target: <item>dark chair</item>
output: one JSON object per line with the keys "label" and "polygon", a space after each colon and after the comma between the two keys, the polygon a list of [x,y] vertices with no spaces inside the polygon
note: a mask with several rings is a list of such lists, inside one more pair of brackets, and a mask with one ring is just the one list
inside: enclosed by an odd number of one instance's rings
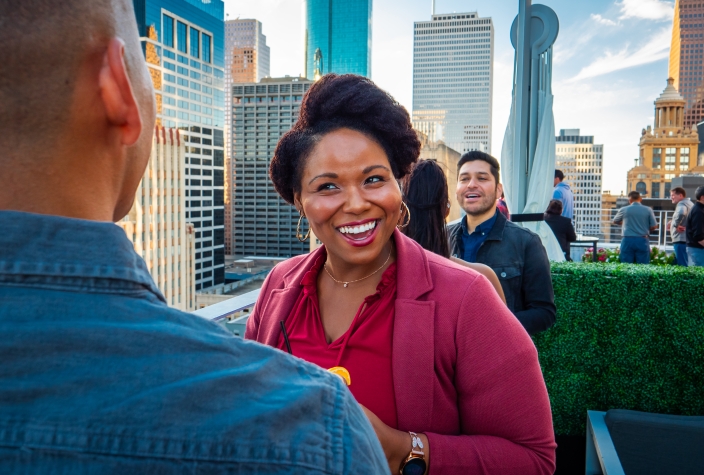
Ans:
{"label": "dark chair", "polygon": [[587,434],[586,475],[650,475],[660,474],[699,475],[704,473],[704,416],[681,416],[649,413],[618,409],[606,412],[588,411],[587,422]]}

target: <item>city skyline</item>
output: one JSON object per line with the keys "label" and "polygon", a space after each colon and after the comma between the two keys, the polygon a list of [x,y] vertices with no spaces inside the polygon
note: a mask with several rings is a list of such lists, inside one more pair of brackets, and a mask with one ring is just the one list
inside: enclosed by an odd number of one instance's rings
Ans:
{"label": "city skyline", "polygon": [[[554,82],[556,129],[578,127],[599,137],[607,152],[604,168],[604,189],[617,193],[626,190],[626,175],[638,153],[638,140],[643,124],[652,123],[654,116],[652,99],[662,91],[662,78],[667,77],[674,3],[660,0],[595,0],[587,3],[562,0],[541,1],[555,10],[561,22],[560,34],[555,45]],[[409,0],[401,10],[393,0],[374,0],[372,79],[412,112],[413,23],[431,14],[431,0]],[[502,0],[489,4],[452,0],[436,0],[436,13],[477,11],[494,21],[495,35],[492,154],[499,156],[510,108],[514,50],[510,43],[508,30],[517,12],[518,1]],[[256,3],[227,0],[226,11],[231,17],[252,17],[262,21],[272,52],[272,76],[297,75],[302,72],[300,58],[303,53],[302,19],[302,0],[262,0]]]}

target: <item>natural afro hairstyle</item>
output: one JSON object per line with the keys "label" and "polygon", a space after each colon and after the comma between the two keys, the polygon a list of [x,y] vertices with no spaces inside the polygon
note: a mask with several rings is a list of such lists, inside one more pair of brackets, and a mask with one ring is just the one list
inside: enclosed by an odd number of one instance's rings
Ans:
{"label": "natural afro hairstyle", "polygon": [[349,74],[342,75],[327,74],[314,83],[304,97],[298,120],[291,130],[280,139],[270,165],[270,176],[276,190],[285,201],[294,204],[294,193],[300,192],[304,165],[313,148],[325,134],[343,128],[349,128],[363,133],[376,142],[384,149],[396,179],[400,179],[410,172],[420,153],[421,144],[412,126],[408,112],[388,94],[365,77]]}

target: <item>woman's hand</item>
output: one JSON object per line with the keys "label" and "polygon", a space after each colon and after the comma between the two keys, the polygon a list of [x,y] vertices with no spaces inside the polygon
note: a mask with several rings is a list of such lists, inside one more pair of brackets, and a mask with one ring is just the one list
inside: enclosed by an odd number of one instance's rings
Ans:
{"label": "woman's hand", "polygon": [[[409,433],[400,431],[388,426],[382,421],[372,412],[362,405],[361,406],[371,423],[375,431],[385,453],[391,474],[398,475],[401,464],[408,456],[412,448],[412,442]],[[429,467],[429,445],[427,437],[423,434],[418,434],[423,443],[426,463]]]}

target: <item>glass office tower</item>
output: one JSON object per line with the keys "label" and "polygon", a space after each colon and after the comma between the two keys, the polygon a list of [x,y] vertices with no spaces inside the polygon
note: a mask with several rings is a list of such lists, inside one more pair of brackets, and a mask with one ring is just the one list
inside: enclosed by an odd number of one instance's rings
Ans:
{"label": "glass office tower", "polygon": [[331,72],[342,74],[351,73],[371,78],[372,7],[372,0],[304,0],[305,34],[305,63],[304,70],[307,78],[312,79]]}
{"label": "glass office tower", "polygon": [[224,4],[222,0],[133,0],[138,25],[146,59],[156,92],[158,125],[180,129],[186,145],[185,165],[186,203],[186,219],[194,225],[196,233],[196,262],[195,267],[196,291],[224,283],[224,38]]}
{"label": "glass office tower", "polygon": [[492,19],[480,16],[475,12],[432,15],[431,21],[414,22],[413,103],[413,123],[415,128],[428,136],[430,141],[442,141],[449,147],[460,153],[475,150],[491,153],[494,31]]}
{"label": "glass office tower", "polygon": [[676,0],[675,7],[669,65],[669,74],[674,80],[674,86],[686,101],[684,127],[691,128],[704,120],[704,3],[698,0]]}

